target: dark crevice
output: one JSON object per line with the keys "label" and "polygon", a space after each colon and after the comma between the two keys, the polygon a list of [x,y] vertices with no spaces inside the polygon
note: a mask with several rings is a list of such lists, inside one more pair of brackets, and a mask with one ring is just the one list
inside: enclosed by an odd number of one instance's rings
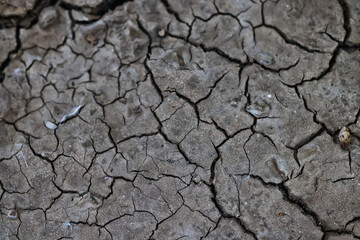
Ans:
{"label": "dark crevice", "polygon": [[[350,231],[344,230],[328,230],[326,231],[325,231],[323,236],[322,239],[322,240],[326,240],[330,238],[327,238],[331,236],[333,237],[338,236],[340,240],[341,236],[351,235],[347,238],[345,239],[360,239],[360,237],[359,237],[355,235]],[[334,239],[338,239],[336,238],[331,238]]]}
{"label": "dark crevice", "polygon": [[89,8],[90,10],[89,12],[88,8],[85,12],[84,9],[82,7],[74,5],[75,4],[68,3],[61,1],[60,4],[61,7],[67,10],[75,10],[81,12],[85,14],[91,14],[96,16],[100,16],[100,17],[104,15],[108,12],[113,10],[118,6],[122,5],[128,2],[130,2],[133,0],[108,0],[106,1],[102,1],[99,5],[94,8]]}
{"label": "dark crevice", "polygon": [[321,135],[324,132],[324,128],[320,128],[318,131],[311,134],[304,139],[299,142],[293,147],[287,146],[289,148],[295,150],[297,150],[307,144],[311,142],[317,137]]}
{"label": "dark crevice", "polygon": [[341,181],[352,180],[356,177],[350,177],[346,178],[343,178],[337,179],[331,182],[334,183]]}
{"label": "dark crevice", "polygon": [[220,152],[218,148],[219,148],[219,146],[217,147],[212,143],[213,146],[217,154],[216,158],[213,161],[210,168],[210,176],[209,183],[210,181],[210,186],[214,184],[215,176],[215,168],[217,163],[221,157],[221,156]]}
{"label": "dark crevice", "polygon": [[0,83],[2,83],[3,82],[5,78],[5,74],[4,72],[5,68],[9,65],[11,60],[12,60],[12,56],[18,53],[21,48],[20,30],[20,27],[16,27],[15,35],[16,43],[16,48],[9,52],[9,53],[6,59],[1,63],[0,68]]}
{"label": "dark crevice", "polygon": [[249,229],[245,224],[244,222],[243,222],[238,218],[228,214],[223,210],[218,201],[216,198],[216,190],[214,185],[213,184],[209,186],[214,197],[211,198],[215,206],[220,213],[223,218],[226,218],[235,220],[243,230],[244,232],[250,235],[255,239],[259,239],[255,236],[257,235]]}
{"label": "dark crevice", "polygon": [[137,16],[137,23],[140,29],[148,38],[149,42],[148,46],[147,59],[150,59],[151,52],[152,40],[150,33],[148,32],[142,24],[139,18],[139,16]]}
{"label": "dark crevice", "polygon": [[348,153],[349,165],[350,173],[352,173],[352,159],[351,152],[349,149]]}
{"label": "dark crevice", "polygon": [[185,151],[181,146],[180,144],[176,144],[177,148],[179,152],[188,163],[191,164],[195,165],[197,167],[202,168],[204,167],[202,167],[195,162],[190,159],[187,155]]}
{"label": "dark crevice", "polygon": [[225,212],[225,211],[221,206],[217,198],[216,199],[217,193],[215,186],[215,171],[216,165],[221,158],[221,154],[219,150],[222,144],[223,144],[230,138],[226,138],[220,145],[216,146],[213,143],[213,147],[216,149],[217,156],[213,161],[210,168],[210,181],[209,179],[210,184],[209,187],[212,194],[211,200],[212,200],[215,206],[220,213],[223,218],[225,218],[234,219],[240,226],[244,231],[244,232],[249,234],[255,239],[257,239],[256,234],[250,230],[249,229],[240,219]]}
{"label": "dark crevice", "polygon": [[336,62],[337,57],[339,54],[341,49],[340,45],[338,45],[333,52],[331,58],[329,62],[329,66],[322,71],[319,75],[311,78],[312,79],[304,80],[299,84],[297,85],[301,85],[305,82],[320,80],[321,79],[329,73],[331,72]]}
{"label": "dark crevice", "polygon": [[211,118],[212,122],[217,130],[221,131],[226,137],[227,139],[230,138],[230,137],[226,131],[226,130],[220,127],[215,120]]}
{"label": "dark crevice", "polygon": [[156,82],[153,74],[150,67],[148,65],[148,59],[146,58],[144,62],[144,65],[146,69],[150,75],[150,79],[152,83],[152,84],[156,90],[161,99],[161,102],[163,102],[164,98],[162,93],[159,87]]}
{"label": "dark crevice", "polygon": [[284,40],[287,44],[290,44],[296,46],[305,51],[309,53],[327,53],[322,51],[315,49],[311,49],[307,47],[292,39],[290,39],[286,36],[287,35],[280,30],[280,29],[275,26],[269,25],[265,23],[264,22],[264,26],[273,30],[277,32]]}
{"label": "dark crevice", "polygon": [[225,53],[220,49],[216,47],[208,47],[203,44],[202,43],[198,44],[187,39],[181,36],[177,36],[173,34],[169,33],[168,34],[169,36],[173,38],[180,39],[190,44],[195,47],[199,47],[205,52],[214,52],[226,59],[230,62],[238,64],[240,67],[244,67],[251,64],[248,62],[242,62],[241,60],[234,58],[231,57]]}
{"label": "dark crevice", "polygon": [[305,51],[311,53],[323,53],[325,52],[315,49],[311,49],[294,40],[287,37],[285,33],[281,31],[278,27],[271,25],[267,24],[265,19],[264,10],[264,1],[261,5],[261,12],[262,22],[264,22],[260,25],[255,27],[256,28],[264,26],[273,30],[277,32],[284,40],[287,44],[290,44],[296,46]]}
{"label": "dark crevice", "polygon": [[183,205],[180,206],[180,207],[175,210],[175,212],[174,212],[169,216],[158,222],[157,223],[154,230],[153,231],[149,238],[150,239],[155,239],[151,237],[155,234],[154,233],[158,230],[160,224],[174,216],[181,208]]}
{"label": "dark crevice", "polygon": [[255,59],[254,58],[254,62],[259,65],[264,69],[268,71],[276,73],[280,73],[282,71],[287,71],[297,66],[300,60],[299,58],[294,64],[289,65],[289,66],[276,69],[271,68],[264,65],[260,63]]}
{"label": "dark crevice", "polygon": [[184,100],[194,109],[197,119],[197,126],[199,125],[200,119],[200,114],[197,106],[196,103],[192,102],[191,99],[190,99],[186,96],[179,93],[175,91],[175,93],[179,98]]}
{"label": "dark crevice", "polygon": [[338,2],[340,5],[342,9],[343,13],[343,19],[344,21],[343,26],[345,30],[345,36],[343,42],[344,43],[346,43],[350,35],[352,30],[350,26],[350,12],[347,2],[346,4],[346,0],[338,0]]}
{"label": "dark crevice", "polygon": [[227,71],[218,78],[213,85],[213,86],[208,87],[210,88],[210,89],[209,93],[205,96],[196,101],[195,104],[196,105],[210,97],[211,94],[214,88],[216,88],[217,84],[228,74],[230,70],[228,71]]}
{"label": "dark crevice", "polygon": [[242,146],[242,148],[245,154],[246,158],[248,162],[248,171],[247,175],[250,176],[251,174],[251,161],[248,155],[248,152],[246,150],[246,145],[250,140],[253,135],[254,135],[254,130],[253,133],[248,136],[248,138]]}
{"label": "dark crevice", "polygon": [[297,206],[300,207],[305,215],[310,217],[318,227],[320,227],[323,232],[326,230],[324,225],[317,214],[312,210],[308,207],[308,206],[301,198],[297,198],[293,196],[289,193],[289,189],[282,183],[281,183],[277,185],[279,190],[283,193],[284,199],[288,202]]}
{"label": "dark crevice", "polygon": [[181,23],[186,24],[189,28],[189,26],[186,22],[182,20],[177,12],[173,10],[167,0],[160,0],[165,7],[165,8],[169,14],[174,16],[178,22],[179,21]]}
{"label": "dark crevice", "polygon": [[147,137],[152,136],[159,134],[159,132],[156,132],[152,133],[146,133],[134,135],[132,135],[122,139],[116,143],[114,141],[115,146],[130,139],[137,138]]}
{"label": "dark crevice", "polygon": [[350,44],[352,45],[346,44],[342,44],[341,43],[340,48],[348,53],[351,53],[355,51],[360,51],[360,44]]}
{"label": "dark crevice", "polygon": [[225,212],[221,206],[219,202],[216,197],[217,195],[217,193],[214,182],[215,174],[215,166],[217,162],[220,158],[220,153],[219,153],[217,148],[215,148],[218,153],[218,157],[214,160],[211,166],[211,171],[210,186],[210,190],[213,196],[211,198],[212,201],[219,212],[223,218],[225,218],[234,219],[241,227],[244,231],[246,233],[250,235],[255,239],[259,239],[255,236],[257,235],[249,229],[240,219]]}
{"label": "dark crevice", "polygon": [[34,8],[26,13],[25,16],[11,16],[3,17],[5,16],[0,17],[0,29],[7,28],[9,28],[17,26],[21,28],[25,28],[29,29],[30,28],[38,22],[38,16],[42,10],[46,7],[51,6],[57,4],[58,0],[38,0],[34,6]]}
{"label": "dark crevice", "polygon": [[200,46],[203,50],[205,52],[214,52],[226,59],[230,62],[236,63],[239,64],[240,67],[246,67],[244,66],[251,64],[247,62],[245,62],[245,63],[238,59],[234,58],[231,57],[218,48],[216,47],[207,47],[203,44],[199,44],[193,43],[192,44],[197,47]]}
{"label": "dark crevice", "polygon": [[256,131],[253,132],[258,133],[270,141],[274,148],[278,151],[278,149],[275,143],[271,137],[266,134],[262,132]]}

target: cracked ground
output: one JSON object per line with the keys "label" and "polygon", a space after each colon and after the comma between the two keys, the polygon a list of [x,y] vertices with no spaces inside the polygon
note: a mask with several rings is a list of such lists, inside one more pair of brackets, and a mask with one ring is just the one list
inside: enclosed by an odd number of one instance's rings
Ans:
{"label": "cracked ground", "polygon": [[[356,0],[281,0],[277,1],[245,0],[144,0],[124,1],[102,0],[0,0],[0,239],[240,239],[347,240],[360,238],[360,2]],[[342,146],[337,136],[344,126],[348,126],[351,136],[349,146]]]}

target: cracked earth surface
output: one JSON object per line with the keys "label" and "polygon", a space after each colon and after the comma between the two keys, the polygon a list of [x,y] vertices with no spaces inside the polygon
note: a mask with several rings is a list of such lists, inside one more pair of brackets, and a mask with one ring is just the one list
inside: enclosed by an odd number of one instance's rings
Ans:
{"label": "cracked earth surface", "polygon": [[[281,0],[277,1],[243,0],[145,0],[123,1],[89,0],[30,0],[2,0],[0,6],[0,239],[318,239],[360,239],[360,2],[356,0]],[[350,146],[343,149],[338,139],[339,130],[345,125],[351,130]]]}

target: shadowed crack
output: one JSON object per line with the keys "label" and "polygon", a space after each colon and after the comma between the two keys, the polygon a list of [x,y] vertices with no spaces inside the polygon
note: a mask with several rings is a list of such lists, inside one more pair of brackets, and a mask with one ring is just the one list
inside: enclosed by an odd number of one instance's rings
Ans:
{"label": "shadowed crack", "polygon": [[13,55],[18,53],[18,52],[21,48],[20,32],[20,28],[18,27],[16,27],[16,38],[15,36],[16,41],[16,45],[15,49],[9,52],[7,57],[0,65],[0,83],[2,83],[4,81],[5,75],[4,71],[7,66],[8,66],[11,61],[12,54]]}
{"label": "shadowed crack", "polygon": [[223,218],[235,219],[236,221],[241,227],[244,231],[246,233],[250,234],[254,239],[258,239],[255,233],[249,230],[245,223],[240,220],[240,219],[225,212],[218,200],[217,197],[217,192],[215,186],[215,167],[217,163],[221,158],[221,154],[219,150],[219,148],[229,139],[225,139],[221,144],[216,147],[214,146],[215,149],[217,153],[217,156],[213,162],[212,162],[210,171],[211,173],[209,184],[210,189],[213,196],[211,199]]}
{"label": "shadowed crack", "polygon": [[[335,72],[343,58],[350,58],[349,62],[355,62],[360,43],[349,44],[353,10],[346,0],[338,0],[341,11],[328,12],[329,21],[325,30],[322,24],[314,19],[297,30],[299,37],[289,33],[282,25],[274,24],[264,16],[264,2],[251,1],[251,6],[233,1],[192,2],[167,0],[133,1],[98,0],[95,8],[86,1],[39,1],[23,16],[0,17],[0,28],[15,28],[15,48],[6,54],[0,66],[0,200],[3,218],[0,224],[0,238],[13,237],[19,239],[88,239],[96,235],[100,239],[189,239],[226,238],[226,232],[235,233],[233,226],[222,226],[222,220],[227,219],[245,234],[254,239],[324,239],[347,236],[358,239],[354,225],[360,221],[358,209],[352,200],[358,198],[356,190],[359,176],[357,146],[344,150],[339,147],[338,136],[341,126],[331,128],[312,104],[303,87],[310,82],[319,82]],[[249,149],[256,135],[262,138],[284,158],[285,164],[294,163],[289,175],[275,183],[268,181],[267,171],[269,167],[264,159],[254,159]],[[322,155],[302,157],[302,150],[313,143],[317,145],[324,135],[333,139],[318,152],[332,151],[347,160],[344,165],[335,165],[332,178],[305,179],[315,161],[326,161]],[[291,59],[277,68],[262,64],[252,52],[262,42],[272,41],[271,36],[254,35],[261,27],[277,34],[279,39],[298,51],[288,53],[276,43],[270,48],[276,58]],[[307,78],[306,71],[312,71],[313,56],[325,56],[328,52],[312,47],[311,38],[303,41],[301,34],[308,33],[308,29],[322,29],[319,33],[334,45],[327,62],[321,63],[321,70]],[[70,15],[65,24],[55,21],[46,28],[39,28],[39,13],[48,6]],[[246,108],[255,104],[258,96],[271,108],[268,116],[249,113]],[[291,206],[289,212],[281,212],[282,208],[261,210],[261,206],[275,206],[272,198],[277,195],[261,195],[268,191],[278,192],[283,204]],[[85,30],[99,21],[105,24],[102,44],[98,44],[99,39],[86,39],[92,33]],[[232,168],[241,163],[243,172],[229,173],[233,170],[226,169],[222,180],[216,169],[225,167],[224,152],[231,154]],[[339,96],[328,97],[329,85],[315,91],[326,101],[357,105]],[[351,137],[359,141],[358,124],[360,109],[356,107],[355,119],[344,124],[351,128]],[[309,122],[319,127],[305,126],[306,118],[285,118],[297,114],[295,108],[311,113]],[[217,101],[211,100],[215,95],[226,104],[230,104],[232,97],[245,99],[241,106],[234,104],[215,108]],[[219,28],[225,19],[234,22],[239,32],[234,34]],[[171,62],[171,54],[186,46],[191,48],[176,62]],[[69,30],[62,40],[49,39],[66,25]],[[291,133],[290,124],[298,135],[295,144],[285,144]],[[17,173],[30,188],[25,191],[16,189],[20,181],[16,179]],[[339,26],[336,16],[340,16],[345,34],[341,41],[337,31]],[[292,193],[298,188],[304,185],[312,187],[305,195]],[[347,84],[341,78],[352,79],[357,73],[348,72],[339,78],[341,87]],[[289,83],[285,73],[295,74],[301,77],[296,83]],[[247,197],[259,212],[252,214],[244,201]],[[169,74],[178,74],[174,80],[176,87],[167,87]],[[9,210],[16,210],[18,217],[10,220],[6,215]],[[268,154],[260,143],[253,150],[260,154]],[[200,78],[188,79],[192,70],[202,73]],[[79,106],[61,119],[58,115],[67,111],[70,106]],[[206,62],[213,53],[219,66]],[[47,121],[57,123],[54,130],[44,125]],[[249,134],[240,143],[236,142],[244,131]],[[282,18],[290,13],[285,9],[275,18]],[[186,61],[192,62],[194,68],[182,68]],[[28,42],[35,38],[41,40],[26,48]],[[22,34],[33,29],[41,29],[32,35]],[[218,44],[208,44],[208,39],[218,39]],[[347,166],[351,175],[340,175]],[[307,229],[298,226],[298,218],[302,220]],[[206,26],[202,32],[196,32],[201,23]],[[212,72],[215,68],[223,68],[220,74]],[[226,90],[231,92],[229,99],[224,99]],[[347,192],[344,196],[342,190],[332,190],[339,186]],[[199,40],[192,40],[195,33],[200,35]],[[246,179],[246,187],[238,180],[242,178]],[[330,113],[333,105],[324,104]],[[199,155],[204,164],[200,163],[194,153]],[[239,11],[233,13],[231,7],[238,7]],[[210,110],[214,111],[213,115],[204,117]],[[52,47],[39,47],[50,42]],[[233,156],[238,149],[243,155]],[[330,161],[329,169],[338,161]],[[275,167],[278,172],[282,171],[276,162]],[[239,72],[232,76],[233,67]],[[4,13],[0,2],[0,16]],[[321,13],[328,9],[314,9]],[[308,132],[299,134],[298,128]],[[295,8],[295,14],[304,14]],[[237,207],[239,215],[232,213]],[[273,87],[277,80],[279,89]],[[233,80],[234,84],[222,85]],[[257,17],[263,22],[255,23]],[[204,11],[203,16],[195,11]],[[341,205],[344,210],[334,208]],[[227,131],[236,124],[233,131]]]}

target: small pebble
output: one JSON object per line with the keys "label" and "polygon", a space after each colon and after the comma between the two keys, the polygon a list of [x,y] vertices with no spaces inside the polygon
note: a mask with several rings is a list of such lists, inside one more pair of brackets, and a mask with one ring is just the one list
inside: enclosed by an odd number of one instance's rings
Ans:
{"label": "small pebble", "polygon": [[55,22],[58,16],[58,14],[55,8],[53,7],[47,7],[41,12],[38,19],[39,19],[39,23],[41,28],[44,29],[51,25],[51,24]]}
{"label": "small pebble", "polygon": [[342,144],[342,148],[344,149],[348,149],[347,148],[350,142],[350,134],[349,129],[345,126],[340,130],[339,135],[339,140]]}
{"label": "small pebble", "polygon": [[274,58],[271,56],[265,53],[260,53],[258,54],[259,62],[261,65],[265,65],[266,66],[271,64],[275,62]]}
{"label": "small pebble", "polygon": [[63,222],[63,226],[65,229],[69,229],[71,233],[72,231],[72,227],[71,223],[67,222],[65,222],[64,224]]}
{"label": "small pebble", "polygon": [[45,125],[48,129],[52,129],[53,130],[57,128],[57,125],[49,121],[48,120],[45,124]]}
{"label": "small pebble", "polygon": [[91,34],[87,35],[86,39],[88,43],[93,44],[91,45],[96,45],[98,42],[98,38]]}
{"label": "small pebble", "polygon": [[231,101],[230,105],[233,107],[237,107],[238,103],[237,101]]}
{"label": "small pebble", "polygon": [[181,53],[177,52],[176,54],[178,59],[178,62],[180,66],[185,66],[185,62],[183,57]]}
{"label": "small pebble", "polygon": [[7,215],[9,217],[7,218],[16,219],[18,217],[17,212],[14,210],[10,210]]}
{"label": "small pebble", "polygon": [[158,31],[158,36],[161,37],[165,37],[165,33],[166,35],[165,29],[160,29],[162,30]]}

